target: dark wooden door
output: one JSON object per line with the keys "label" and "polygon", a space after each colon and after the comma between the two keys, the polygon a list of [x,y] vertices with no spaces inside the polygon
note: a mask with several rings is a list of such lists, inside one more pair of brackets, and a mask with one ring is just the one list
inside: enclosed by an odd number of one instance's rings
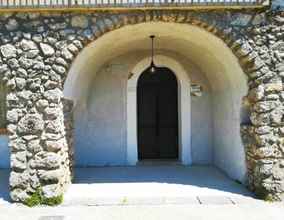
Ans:
{"label": "dark wooden door", "polygon": [[178,158],[178,114],[177,85],[177,81],[173,72],[166,68],[158,68],[156,72],[152,74],[147,70],[141,75],[138,81],[137,101],[138,109],[138,151],[139,159],[171,159]]}

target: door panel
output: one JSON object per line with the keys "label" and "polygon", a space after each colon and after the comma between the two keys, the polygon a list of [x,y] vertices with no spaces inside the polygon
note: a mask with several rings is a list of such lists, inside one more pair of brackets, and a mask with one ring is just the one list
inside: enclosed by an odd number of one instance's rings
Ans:
{"label": "door panel", "polygon": [[140,77],[138,83],[137,99],[138,111],[138,147],[139,159],[155,159],[178,158],[178,122],[177,99],[177,83],[175,75],[167,68],[159,68],[153,75],[146,70]]}
{"label": "door panel", "polygon": [[156,93],[156,88],[152,86],[148,86],[147,84],[143,86],[143,91],[140,95],[138,99],[139,107],[139,111],[142,114],[138,114],[138,122],[139,126],[138,130],[140,143],[139,154],[142,157],[149,158],[155,158],[159,156],[159,149],[157,145],[156,136],[156,107],[155,109],[157,96]]}

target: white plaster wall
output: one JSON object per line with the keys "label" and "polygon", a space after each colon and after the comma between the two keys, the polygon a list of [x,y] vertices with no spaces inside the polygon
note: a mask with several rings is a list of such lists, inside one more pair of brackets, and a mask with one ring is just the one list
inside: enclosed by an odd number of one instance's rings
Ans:
{"label": "white plaster wall", "polygon": [[[153,34],[157,36],[155,45],[156,51],[174,53],[180,55],[176,59],[184,65],[190,74],[195,72],[193,66],[199,69],[195,76],[201,76],[207,79],[210,88],[199,101],[197,97],[192,99],[192,127],[197,130],[192,131],[193,150],[192,156],[197,163],[205,163],[211,161],[233,178],[245,182],[246,172],[244,148],[240,140],[241,104],[241,99],[247,93],[246,78],[236,58],[223,41],[198,27],[182,24],[155,22],[130,25],[108,33],[91,44],[81,52],[73,64],[66,82],[64,94],[68,97],[74,99],[76,107],[77,123],[83,125],[76,128],[76,155],[83,148],[86,156],[88,150],[98,146],[95,142],[91,143],[87,147],[78,145],[78,137],[83,137],[88,129],[87,125],[91,123],[89,115],[89,101],[93,109],[98,101],[91,101],[94,93],[92,90],[95,82],[95,77],[101,68],[114,61],[115,57],[121,57],[128,54],[133,54],[129,57],[124,57],[124,61],[118,63],[128,66],[125,70],[127,74],[132,65],[142,59],[141,51],[147,51],[148,56],[150,51],[149,35]],[[111,164],[108,162],[115,157],[108,154],[112,144],[116,150],[119,144],[114,145],[114,141],[107,140],[107,148],[100,147],[106,152],[98,158],[105,157],[110,159],[105,164]],[[123,164],[125,156],[122,150],[117,152],[115,164]],[[90,152],[88,158],[82,157],[77,161],[77,165],[84,164],[89,160],[93,160],[95,156]],[[120,136],[113,134],[112,138],[117,137],[117,142],[122,143]],[[108,102],[115,104],[117,100],[108,100]],[[79,143],[91,142],[89,140],[83,140]],[[111,130],[122,135],[124,132]],[[92,119],[102,117],[93,115]],[[96,90],[95,94],[104,94]],[[94,126],[100,123],[93,121]],[[116,118],[107,120],[114,122]],[[121,110],[119,106],[111,105]],[[100,143],[104,143],[101,136]],[[189,77],[194,79],[194,74]],[[212,118],[206,121],[204,118]],[[109,88],[114,94],[116,92]],[[89,135],[87,139],[94,136]],[[105,104],[105,108],[110,107]],[[115,113],[115,118],[119,115]],[[108,88],[105,84],[104,89]],[[119,89],[117,93],[121,94]],[[100,164],[104,164],[101,160]]]}
{"label": "white plaster wall", "polygon": [[213,164],[213,122],[212,117],[211,100],[212,98],[210,92],[203,83],[199,81],[194,81],[198,84],[203,84],[204,91],[201,97],[191,97],[191,123],[192,131],[191,135],[192,143],[192,158],[193,164]]}
{"label": "white plaster wall", "polygon": [[[241,113],[241,109],[242,97],[247,94],[246,82],[244,78],[235,79],[233,84],[224,85],[220,90],[214,91],[212,95],[213,99],[213,103],[212,107],[213,111],[213,118],[214,154],[214,163],[220,168],[224,170],[228,173],[232,173],[237,175],[231,177],[244,182],[246,181],[246,177],[245,172],[239,172],[246,170],[245,159],[245,151],[242,142],[240,134],[240,123],[242,122]],[[234,166],[231,165],[233,162]]]}
{"label": "white plaster wall", "polygon": [[[92,86],[90,86],[87,101],[78,100],[75,110],[75,162],[77,166],[93,166],[116,165],[127,165],[127,159],[126,126],[127,121],[126,110],[126,103],[127,83],[128,75],[133,65],[142,58],[149,54],[142,51],[139,53],[131,53],[114,59],[106,64],[96,73],[92,79]],[[194,164],[208,164],[212,163],[212,123],[210,107],[210,91],[207,80],[197,67],[192,64],[187,60],[176,54],[167,52],[162,53],[173,57],[181,62],[185,65],[188,75],[194,82],[202,85],[204,89],[204,97],[197,97],[193,99],[192,108],[193,125],[192,136],[192,158]],[[95,67],[89,65],[87,71],[91,70]],[[94,61],[93,65],[97,65]]]}
{"label": "white plaster wall", "polygon": [[126,101],[125,94],[127,79],[127,71],[124,64],[118,64],[110,63],[109,66],[105,66],[98,72],[93,80],[89,93],[86,109],[75,109],[75,161],[78,166],[109,165],[121,165],[125,164],[126,146]]}
{"label": "white plaster wall", "polygon": [[8,145],[8,136],[4,135],[0,135],[0,168],[9,168],[10,166],[10,153]]}

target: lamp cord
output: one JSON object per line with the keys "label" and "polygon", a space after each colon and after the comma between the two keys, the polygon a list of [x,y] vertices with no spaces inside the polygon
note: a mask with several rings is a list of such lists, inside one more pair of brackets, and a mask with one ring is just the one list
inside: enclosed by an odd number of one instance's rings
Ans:
{"label": "lamp cord", "polygon": [[152,63],[154,63],[154,37],[156,36],[152,35],[150,37],[152,40]]}

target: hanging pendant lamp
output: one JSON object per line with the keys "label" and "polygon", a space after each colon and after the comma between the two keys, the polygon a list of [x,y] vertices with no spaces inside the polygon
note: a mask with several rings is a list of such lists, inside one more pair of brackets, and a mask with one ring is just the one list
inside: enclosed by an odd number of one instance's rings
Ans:
{"label": "hanging pendant lamp", "polygon": [[157,67],[155,66],[154,59],[154,40],[155,36],[153,35],[150,36],[152,42],[151,53],[152,51],[151,56],[151,62],[149,68],[149,69],[151,73],[155,73]]}

